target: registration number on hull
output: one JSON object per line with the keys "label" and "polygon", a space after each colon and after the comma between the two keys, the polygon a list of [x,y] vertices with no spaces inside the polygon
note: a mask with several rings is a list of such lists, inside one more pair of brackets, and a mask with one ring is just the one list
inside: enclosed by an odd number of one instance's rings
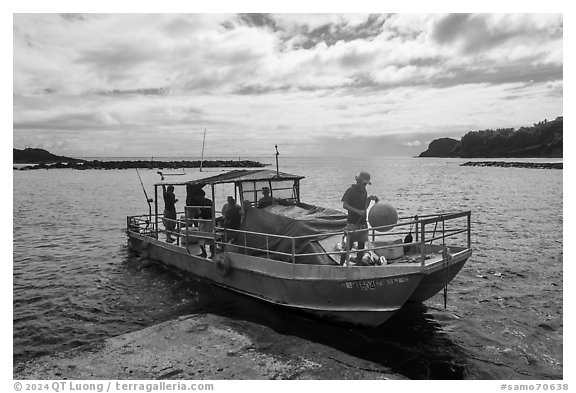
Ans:
{"label": "registration number on hull", "polygon": [[358,288],[362,290],[375,290],[386,285],[392,285],[396,284],[409,282],[410,279],[407,277],[396,277],[398,278],[393,278],[382,280],[353,281],[344,283],[344,286],[348,289]]}

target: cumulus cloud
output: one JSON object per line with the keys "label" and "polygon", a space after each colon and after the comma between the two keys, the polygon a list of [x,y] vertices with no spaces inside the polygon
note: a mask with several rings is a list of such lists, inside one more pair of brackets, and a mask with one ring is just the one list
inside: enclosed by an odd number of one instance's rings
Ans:
{"label": "cumulus cloud", "polygon": [[563,20],[560,14],[152,14],[14,14],[13,50],[14,142],[25,145],[34,141],[31,134],[48,135],[49,131],[76,132],[74,142],[66,145],[70,150],[96,138],[102,146],[110,146],[109,136],[124,140],[126,133],[139,132],[141,147],[176,149],[171,144],[159,145],[156,130],[178,133],[174,136],[194,143],[198,131],[209,126],[214,137],[242,142],[247,137],[267,141],[280,139],[298,151],[297,138],[304,138],[318,152],[320,137],[330,141],[353,136],[377,137],[383,135],[410,134],[412,138],[387,140],[399,146],[415,148],[416,135],[468,127],[485,128],[527,124],[562,114]]}
{"label": "cumulus cloud", "polygon": [[[153,89],[166,89],[176,93],[250,91],[250,86],[266,86],[279,89],[287,88],[317,89],[347,86],[360,80],[363,85],[368,81],[383,88],[396,83],[426,84],[448,79],[458,81],[480,61],[484,62],[483,69],[499,66],[504,55],[510,62],[519,61],[518,67],[527,65],[522,60],[528,58],[533,67],[553,63],[558,69],[562,42],[562,19],[557,16],[542,19],[523,16],[517,18],[485,15],[454,14],[445,16],[333,15],[312,15],[308,17],[288,14],[272,15],[249,14],[245,15],[223,15],[218,18],[207,18],[202,15],[102,15],[94,16],[20,15],[15,18],[15,86],[20,91],[35,93],[51,89],[63,92],[82,93],[82,89],[94,91],[149,91]],[[255,93],[262,89],[252,88]]]}

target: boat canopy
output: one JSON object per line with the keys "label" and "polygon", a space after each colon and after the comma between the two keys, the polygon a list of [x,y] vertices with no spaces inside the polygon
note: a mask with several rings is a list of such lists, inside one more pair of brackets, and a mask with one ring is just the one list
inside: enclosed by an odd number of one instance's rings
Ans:
{"label": "boat canopy", "polygon": [[[258,205],[262,200],[266,188],[268,191],[270,203],[285,203],[292,204],[300,202],[300,198],[299,181],[305,177],[303,176],[267,169],[253,169],[251,170],[234,170],[207,177],[181,182],[171,182],[168,184],[184,186],[189,190],[197,188],[202,188],[209,184],[214,190],[214,186],[225,184],[234,184],[236,191],[236,196],[239,196],[241,204],[248,202],[254,206]],[[157,187],[167,183],[156,183],[155,185]]]}
{"label": "boat canopy", "polygon": [[[283,172],[278,172],[274,170],[266,169],[258,169],[254,170],[233,170],[213,176],[182,182],[172,182],[169,184],[178,185],[201,185],[201,186],[213,184],[239,183],[249,181],[275,181],[290,180],[294,181],[303,179],[304,176],[290,174]],[[156,185],[161,185],[164,183],[159,183]]]}
{"label": "boat canopy", "polygon": [[236,170],[210,177],[195,180],[187,182],[187,184],[195,185],[200,184],[215,184],[234,183],[258,181],[268,181],[297,180],[303,179],[304,176],[295,175],[282,172],[278,172],[273,170],[265,169],[263,170]]}

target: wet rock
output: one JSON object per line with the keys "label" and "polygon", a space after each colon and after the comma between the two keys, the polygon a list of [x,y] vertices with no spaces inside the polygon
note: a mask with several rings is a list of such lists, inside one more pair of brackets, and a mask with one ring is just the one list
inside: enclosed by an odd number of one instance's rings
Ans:
{"label": "wet rock", "polygon": [[[260,344],[255,339],[271,334],[269,328],[246,321],[236,321],[213,315],[192,315],[105,340],[97,345],[83,346],[68,351],[22,363],[15,364],[13,371],[14,379],[146,379],[208,379],[406,379],[379,364],[356,358],[329,347],[292,336],[280,336],[277,341]],[[76,367],[65,367],[72,364]]]}

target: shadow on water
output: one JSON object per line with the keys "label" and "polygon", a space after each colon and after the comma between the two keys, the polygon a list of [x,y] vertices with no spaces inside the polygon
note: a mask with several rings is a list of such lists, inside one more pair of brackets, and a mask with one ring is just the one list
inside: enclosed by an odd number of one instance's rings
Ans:
{"label": "shadow on water", "polygon": [[309,341],[329,346],[355,357],[375,362],[411,379],[463,379],[467,378],[466,359],[464,351],[443,332],[440,325],[431,314],[432,310],[422,304],[408,304],[385,323],[377,328],[358,328],[326,322],[303,313],[292,311],[224,289],[200,279],[185,277],[178,290],[196,294],[195,301],[188,304],[179,310],[179,314],[194,313],[211,313],[232,319],[253,322],[270,328],[279,334],[296,336]]}
{"label": "shadow on water", "polygon": [[218,298],[218,303],[210,312],[231,318],[247,320],[269,327],[280,334],[297,336],[306,340],[326,345],[356,357],[375,362],[387,367],[396,372],[412,379],[464,379],[466,374],[465,357],[460,348],[441,332],[440,327],[427,313],[427,307],[421,304],[408,305],[382,325],[376,328],[356,328],[323,321],[312,316],[282,308],[216,287],[209,290]]}

